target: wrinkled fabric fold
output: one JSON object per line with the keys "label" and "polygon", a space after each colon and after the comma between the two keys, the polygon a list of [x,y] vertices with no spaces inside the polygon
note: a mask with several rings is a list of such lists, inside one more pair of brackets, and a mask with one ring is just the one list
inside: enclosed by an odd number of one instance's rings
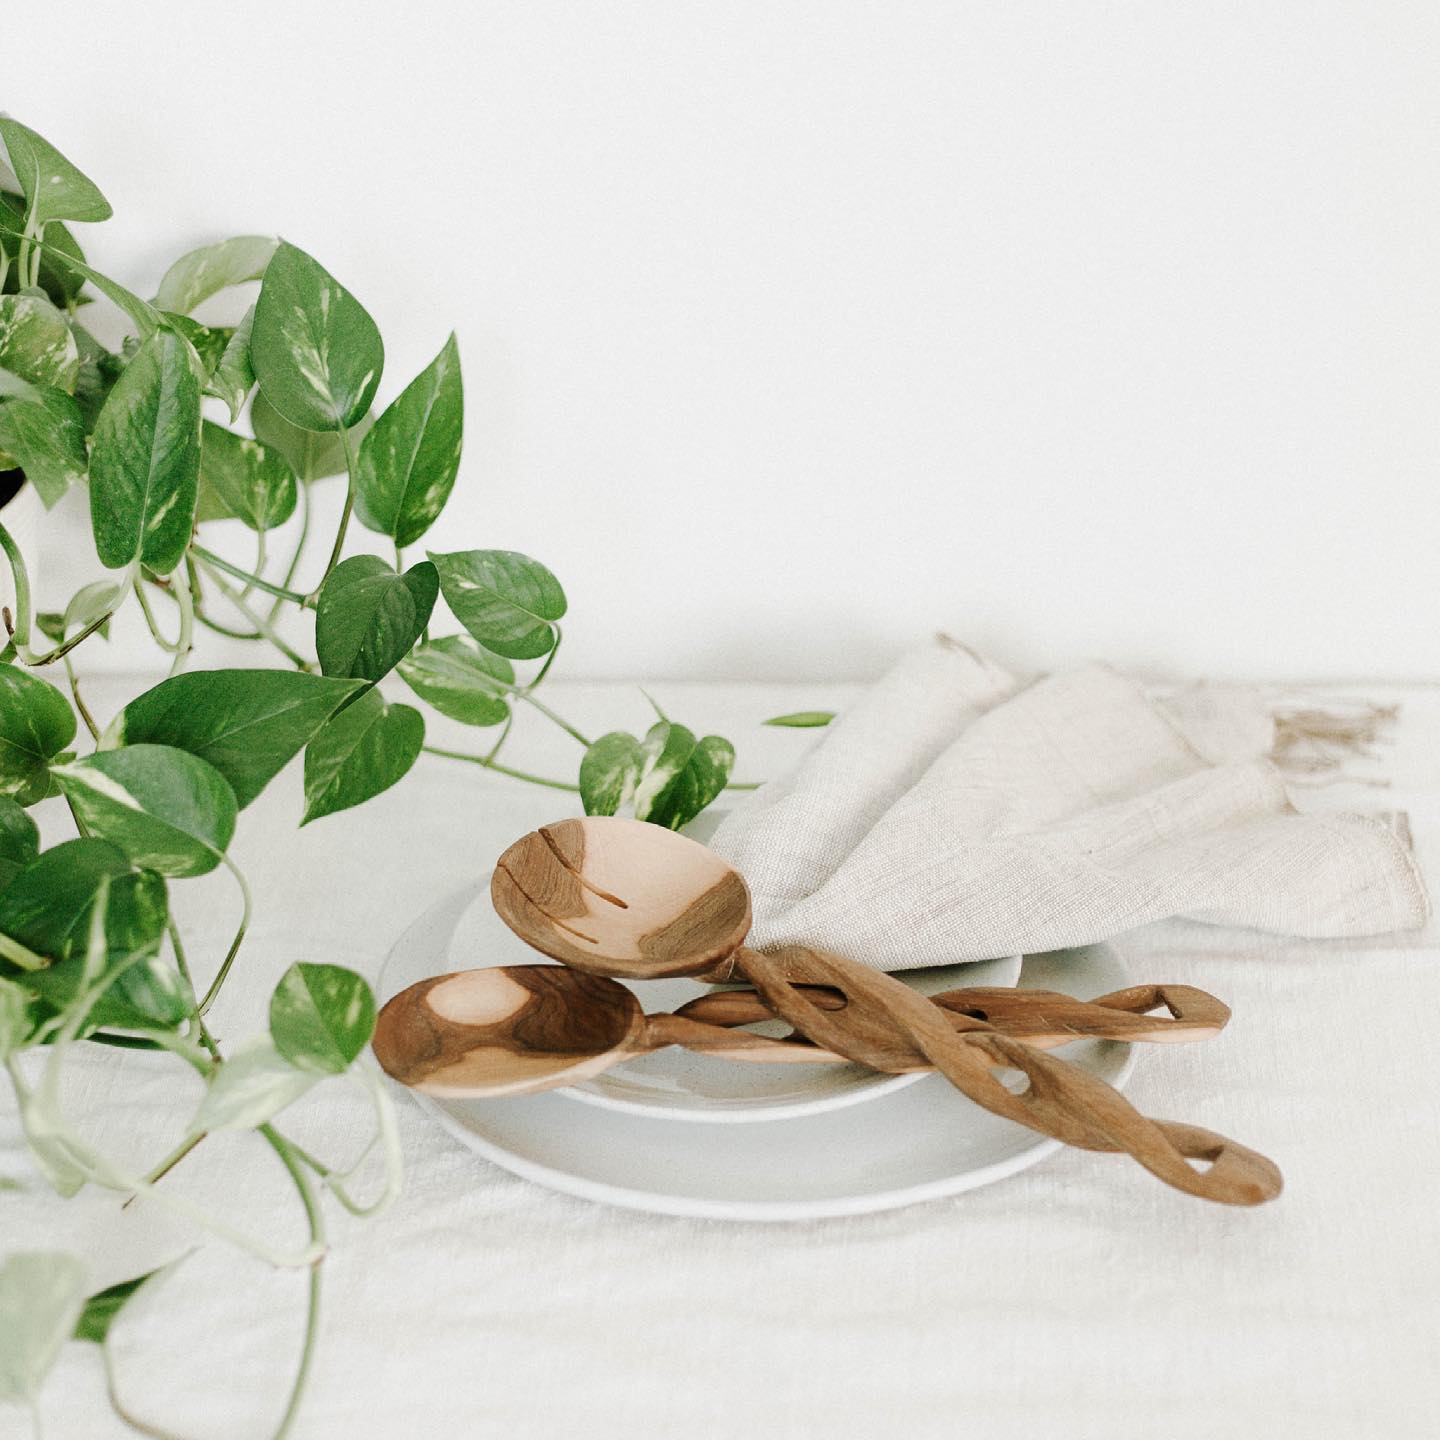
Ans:
{"label": "wrinkled fabric fold", "polygon": [[1394,828],[1360,815],[1302,814],[1293,806],[1251,707],[1231,705],[1221,714],[1208,698],[1184,693],[1164,706],[1128,677],[1099,664],[1026,684],[953,641],[941,639],[904,659],[853,707],[789,775],[765,787],[723,822],[710,843],[747,876],[755,898],[754,945],[812,944],[889,971],[1102,941],[1155,920],[1177,917],[1313,938],[1373,935],[1421,927],[1428,916],[1428,899],[1413,858]]}

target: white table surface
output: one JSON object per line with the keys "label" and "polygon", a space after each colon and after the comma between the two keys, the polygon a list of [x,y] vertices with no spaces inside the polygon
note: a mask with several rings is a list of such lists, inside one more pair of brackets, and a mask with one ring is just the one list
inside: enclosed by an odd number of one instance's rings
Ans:
{"label": "white table surface", "polygon": [[[398,1108],[408,1173],[403,1199],[383,1218],[362,1223],[332,1212],[323,1335],[299,1436],[710,1437],[983,1437],[987,1440],[1185,1440],[1288,1433],[1316,1440],[1422,1440],[1440,1433],[1440,1121],[1435,1059],[1440,972],[1436,932],[1326,945],[1172,923],[1117,940],[1135,976],[1207,986],[1234,1005],[1235,1020],[1217,1043],[1143,1055],[1130,1094],[1148,1114],[1203,1122],[1273,1155],[1287,1175],[1283,1199],[1255,1212],[1208,1206],[1170,1191],[1118,1158],[1066,1151],[997,1186],[899,1212],[779,1227],[694,1221],[623,1212],[551,1193],[478,1159],[402,1099]],[[425,756],[401,787],[350,813],[298,830],[299,774],[293,766],[243,818],[235,852],[257,892],[257,919],[215,1020],[226,1037],[260,1029],[272,983],[294,959],[342,962],[372,975],[406,922],[490,862],[468,838],[477,812],[533,805],[533,793],[471,768]],[[283,1404],[303,1325],[304,1283],[207,1241],[166,1285],[143,1292],[112,1333],[122,1395],[137,1414],[184,1436],[266,1435]],[[69,1248],[87,1257],[96,1288],[171,1258],[198,1240],[182,1222],[100,1192],[59,1203],[32,1180],[11,1105],[0,1103],[0,1175],[25,1179],[26,1189],[0,1192],[0,1249]],[[194,1106],[195,1086],[153,1056],[106,1053],[76,1056],[68,1100],[103,1147],[145,1163],[168,1150]],[[1440,691],[1381,692],[1406,705],[1395,741],[1364,783],[1337,786],[1305,803],[1407,808],[1433,890],[1440,847]],[[846,687],[664,685],[656,696],[677,719],[736,739],[739,779],[771,775],[814,736],[757,726],[777,710],[843,704]],[[298,1209],[270,1153],[253,1137],[214,1138],[167,1182],[285,1240],[303,1238]],[[94,1347],[70,1345],[45,1393],[47,1435],[99,1440],[131,1434],[110,1415]],[[223,874],[174,887],[198,971],[213,965],[235,922],[234,896]],[[646,702],[628,685],[553,685],[552,703],[593,731],[646,724]],[[365,1122],[363,1100],[343,1090],[292,1123],[328,1153],[344,1153]],[[574,742],[530,716],[507,758],[554,771],[574,765]],[[116,680],[92,686],[93,705],[108,715],[126,691]],[[23,1412],[0,1407],[0,1437],[27,1433]],[[48,840],[66,837],[64,810],[51,807]],[[432,739],[474,740],[441,721]]]}

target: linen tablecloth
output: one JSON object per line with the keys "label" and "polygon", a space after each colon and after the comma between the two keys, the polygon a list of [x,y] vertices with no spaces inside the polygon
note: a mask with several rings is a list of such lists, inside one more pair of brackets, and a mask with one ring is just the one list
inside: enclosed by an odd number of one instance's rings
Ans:
{"label": "linen tablecloth", "polygon": [[[1440,1115],[1434,1078],[1440,970],[1436,930],[1366,942],[1306,942],[1169,922],[1116,941],[1134,976],[1210,987],[1235,1007],[1231,1028],[1214,1044],[1143,1053],[1129,1093],[1145,1113],[1202,1122],[1274,1156],[1287,1177],[1285,1196],[1256,1212],[1206,1206],[1167,1189],[1117,1157],[1061,1151],[1014,1179],[948,1200],[861,1218],[765,1226],[665,1218],[614,1210],[549,1192],[482,1161],[399,1098],[408,1179],[402,1200],[378,1222],[331,1213],[321,1348],[297,1435],[321,1440],[437,1434],[530,1439],[741,1435],[788,1440],[865,1436],[1174,1440],[1285,1433],[1321,1440],[1426,1440],[1440,1432]],[[404,784],[357,810],[297,831],[299,778],[291,771],[242,818],[235,853],[257,892],[257,917],[215,1022],[230,1037],[261,1028],[270,987],[292,960],[337,961],[374,975],[390,943],[421,910],[489,865],[473,837],[474,815],[533,814],[533,795],[475,768],[425,756]],[[143,1292],[111,1332],[121,1395],[139,1416],[189,1437],[267,1434],[282,1407],[304,1324],[304,1282],[207,1241],[164,1286]],[[88,1258],[95,1289],[171,1258],[196,1242],[183,1223],[101,1192],[60,1204],[35,1187],[12,1110],[0,1105],[0,1176],[24,1177],[27,1190],[0,1190],[2,1249],[66,1247]],[[1393,743],[1350,782],[1307,792],[1304,804],[1409,810],[1420,862],[1434,889],[1440,852],[1440,690],[1365,691],[1403,706]],[[148,1160],[167,1150],[195,1100],[176,1068],[145,1055],[76,1056],[69,1101],[104,1148]],[[844,704],[848,687],[660,685],[653,690],[670,715],[736,739],[741,779],[775,774],[812,737],[757,725],[777,711]],[[283,1238],[301,1239],[299,1209],[271,1155],[254,1139],[217,1137],[167,1181]],[[102,1440],[131,1433],[110,1415],[95,1347],[70,1345],[45,1390],[47,1435]],[[223,948],[234,922],[234,898],[221,875],[175,887],[194,957]],[[645,724],[645,703],[630,686],[554,686],[554,704],[593,731]],[[367,1122],[363,1097],[340,1091],[289,1127],[329,1154],[345,1155]],[[513,762],[559,773],[576,759],[569,737],[525,722]],[[109,714],[128,692],[117,680],[91,686],[90,703]],[[24,1413],[0,1407],[0,1435],[26,1434]],[[475,740],[436,722],[437,742]]]}

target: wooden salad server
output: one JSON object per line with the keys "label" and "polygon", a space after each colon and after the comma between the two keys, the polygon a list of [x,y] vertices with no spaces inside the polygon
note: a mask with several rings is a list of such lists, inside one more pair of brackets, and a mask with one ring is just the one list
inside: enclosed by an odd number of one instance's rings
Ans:
{"label": "wooden salad server", "polygon": [[[1255,1151],[1199,1127],[1146,1118],[1103,1080],[979,1021],[958,1031],[940,1008],[890,975],[809,947],[791,946],[769,955],[743,947],[751,919],[749,890],[739,872],[701,844],[657,826],[611,816],[563,820],[530,833],[505,850],[492,877],[492,902],[509,927],[531,946],[581,972],[635,979],[688,975],[749,980],[771,1010],[815,1044],[878,1070],[896,1073],[928,1062],[985,1109],[1077,1147],[1127,1153],[1160,1179],[1198,1197],[1241,1206],[1262,1203],[1281,1193],[1279,1168]],[[823,986],[839,992],[845,1002],[839,1009],[821,1009],[804,986]],[[1007,1069],[1022,1072],[1028,1084],[1017,1094],[992,1072]]]}
{"label": "wooden salad server", "polygon": [[[615,980],[549,964],[474,969],[427,979],[394,996],[380,1012],[372,1046],[384,1070],[410,1087],[451,1098],[483,1098],[530,1093],[575,1083],[613,1065],[672,1044],[727,1060],[772,1063],[851,1063],[846,1056],[797,1037],[768,1037],[730,1028],[775,1017],[755,990],[718,991],[696,998],[672,1014],[644,1014],[636,995]],[[1212,995],[1184,986],[1133,987],[1086,1003],[1055,992],[981,988],[957,989],[928,997],[957,1029],[992,1027],[1044,1049],[1086,1037],[1168,1043],[1211,1038],[1227,1023],[1229,1010]],[[831,988],[798,986],[822,1011],[842,1008],[846,1000]],[[917,1055],[913,1071],[935,1068]],[[1164,1018],[1145,1013],[1163,1005],[1169,1013]]]}

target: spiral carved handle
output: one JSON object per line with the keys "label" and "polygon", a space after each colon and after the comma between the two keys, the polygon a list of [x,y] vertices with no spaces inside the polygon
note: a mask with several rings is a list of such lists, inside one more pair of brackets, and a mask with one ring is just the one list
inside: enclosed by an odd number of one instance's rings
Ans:
{"label": "spiral carved handle", "polygon": [[[808,947],[791,946],[769,955],[741,948],[735,955],[736,968],[756,987],[771,1009],[811,1041],[878,1070],[893,1072],[916,1069],[917,1057],[935,1067],[968,1097],[989,1111],[1078,1148],[1127,1153],[1164,1182],[1198,1197],[1233,1205],[1254,1205],[1276,1198],[1284,1184],[1278,1168],[1267,1158],[1231,1140],[1198,1127],[1146,1118],[1109,1085],[1078,1067],[1035,1049],[971,1016],[972,1028],[957,1030],[934,1003],[888,975]],[[838,1009],[822,1009],[805,986],[824,986],[840,992],[846,1002]],[[1029,1083],[1021,1094],[1010,1091],[994,1073],[999,1068],[1022,1072]],[[1191,1160],[1209,1166],[1197,1170]]]}

